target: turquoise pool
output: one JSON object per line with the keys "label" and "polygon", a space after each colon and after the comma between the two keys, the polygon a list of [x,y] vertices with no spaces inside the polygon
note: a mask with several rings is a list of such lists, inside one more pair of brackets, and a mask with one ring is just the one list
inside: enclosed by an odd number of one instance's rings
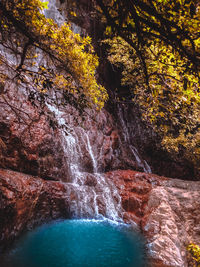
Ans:
{"label": "turquoise pool", "polygon": [[3,263],[2,267],[142,267],[146,266],[145,261],[145,248],[144,243],[141,237],[133,232],[127,225],[115,223],[105,220],[65,220],[63,221],[57,221],[37,228],[31,232],[29,232],[18,241],[13,249],[8,253],[4,257]]}

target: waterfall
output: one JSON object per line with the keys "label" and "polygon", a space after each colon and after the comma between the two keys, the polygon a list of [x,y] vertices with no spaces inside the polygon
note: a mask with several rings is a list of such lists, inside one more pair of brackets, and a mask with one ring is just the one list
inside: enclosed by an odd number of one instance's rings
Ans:
{"label": "waterfall", "polygon": [[[104,217],[116,221],[122,221],[121,216],[122,215],[121,200],[117,189],[111,181],[107,181],[102,173],[98,173],[98,165],[95,154],[92,147],[89,134],[89,130],[84,129],[80,126],[74,126],[69,114],[66,115],[65,110],[61,111],[53,105],[47,104],[50,111],[53,112],[59,126],[60,135],[61,141],[64,151],[66,161],[69,171],[69,175],[67,185],[71,205],[70,207],[72,215],[76,218],[84,218],[82,217],[101,219]],[[91,173],[84,171],[82,159],[87,156],[88,156],[92,166]],[[62,129],[65,124],[69,129],[67,133]]]}
{"label": "waterfall", "polygon": [[[111,181],[106,179],[102,173],[99,173],[98,158],[98,152],[94,151],[94,147],[91,142],[90,135],[91,125],[86,129],[78,125],[78,126],[74,124],[73,119],[75,115],[68,113],[68,110],[63,108],[59,108],[55,105],[46,103],[49,110],[53,113],[58,124],[60,139],[64,152],[64,163],[68,172],[68,176],[66,180],[71,213],[74,218],[94,218],[98,219],[104,217],[116,221],[122,221],[122,210],[121,199],[117,189]],[[124,140],[128,143],[133,156],[137,162],[138,166],[142,168],[146,172],[151,172],[150,168],[146,161],[142,160],[136,148],[131,143],[128,128],[123,118],[122,112],[119,112],[119,116],[124,132]],[[48,9],[43,11],[45,16],[53,19],[60,25],[67,20],[64,11],[60,11],[56,5],[57,4],[56,0],[49,0]],[[92,168],[85,168],[85,158],[87,158],[87,162]],[[80,33],[80,29],[75,27],[72,29]],[[67,132],[64,130],[67,125]],[[90,120],[89,115],[86,120]]]}
{"label": "waterfall", "polygon": [[[54,104],[46,103],[47,107],[54,115],[57,122],[60,140],[64,153],[64,160],[62,160],[66,166],[68,173],[66,180],[67,197],[69,197],[70,208],[72,216],[78,218],[100,218],[105,217],[115,221],[121,221],[121,215],[122,211],[121,206],[121,199],[115,186],[111,182],[106,180],[103,174],[99,173],[98,167],[97,156],[93,149],[89,135],[90,131],[89,129],[86,130],[80,126],[75,126],[73,123],[73,116],[69,114],[67,109],[57,108]],[[60,25],[67,20],[63,11],[60,12],[58,0],[50,0],[48,4],[49,8],[42,11],[45,16],[53,19]],[[21,58],[15,55],[7,49],[0,45],[1,53],[7,60],[11,68],[12,67],[20,64]],[[43,53],[38,49],[36,49],[38,56],[35,60],[35,65],[29,69],[35,72],[37,72],[40,65],[48,65]],[[32,80],[24,73],[28,86],[18,85],[17,90],[27,98],[27,92],[33,91],[34,86],[31,85]],[[85,168],[84,157],[87,157],[89,162],[92,167],[90,172]],[[47,101],[56,100],[55,92],[48,92],[50,97]],[[81,28],[73,24],[72,25],[73,30],[77,33],[81,33]],[[67,126],[67,133],[65,130],[65,126]],[[9,69],[12,75],[12,68]],[[13,77],[17,74],[13,72]],[[2,70],[6,72],[8,70]]]}
{"label": "waterfall", "polygon": [[136,161],[138,167],[142,168],[144,172],[149,173],[151,173],[152,172],[150,167],[147,162],[143,159],[142,158],[139,153],[137,149],[131,142],[130,131],[127,124],[125,119],[124,116],[122,107],[119,104],[118,109],[118,114],[120,123],[123,130],[122,132],[124,140],[128,145],[132,155]]}

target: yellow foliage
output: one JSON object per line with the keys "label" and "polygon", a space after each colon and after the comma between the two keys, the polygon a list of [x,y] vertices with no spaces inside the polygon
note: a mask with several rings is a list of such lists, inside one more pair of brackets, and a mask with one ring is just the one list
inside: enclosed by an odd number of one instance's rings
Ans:
{"label": "yellow foliage", "polygon": [[[187,73],[183,75],[184,68],[183,66],[184,62],[177,53],[172,53],[172,49],[166,46],[161,42],[154,41],[146,50],[146,60],[148,72],[150,76],[149,82],[150,88],[147,88],[140,62],[133,48],[125,41],[120,37],[113,37],[112,39],[108,39],[102,42],[109,46],[108,51],[108,60],[122,72],[121,86],[128,86],[132,91],[134,96],[133,100],[139,104],[144,119],[152,124],[154,128],[163,138],[162,144],[169,152],[179,152],[180,144],[184,150],[185,157],[193,161],[197,168],[199,168],[200,152],[200,133],[199,129],[200,121],[200,85],[197,76],[193,73]],[[187,88],[185,84],[187,78]]]}
{"label": "yellow foliage", "polygon": [[[95,77],[96,69],[98,66],[98,57],[94,54],[94,50],[91,43],[91,38],[88,36],[83,38],[78,34],[76,34],[72,31],[69,23],[63,23],[60,27],[54,20],[44,17],[43,10],[48,7],[48,2],[43,2],[39,0],[17,0],[9,1],[5,0],[5,5],[8,11],[12,12],[13,17],[24,26],[27,31],[32,35],[35,45],[49,55],[54,58],[56,62],[60,64],[60,66],[67,74],[63,74],[53,77],[52,80],[55,86],[59,88],[65,89],[71,92],[74,92],[74,87],[78,87],[80,92],[85,95],[89,105],[95,104],[97,109],[102,108],[108,97],[107,93],[104,87],[98,84]],[[5,17],[4,25],[7,21],[7,17]],[[71,79],[68,78],[70,74]],[[14,9],[12,8],[14,3]]]}
{"label": "yellow foliage", "polygon": [[193,260],[194,260],[195,264],[194,266],[199,267],[200,267],[200,247],[197,245],[193,243],[192,243],[190,244],[189,244],[187,248],[188,252],[190,252],[191,255]]}
{"label": "yellow foliage", "polygon": [[[107,21],[105,33],[112,37],[104,42],[109,45],[108,52],[108,60],[121,71],[122,76],[121,85],[132,89],[131,97],[140,106],[144,119],[150,123],[154,128],[163,138],[163,143],[168,150],[172,149],[177,152],[179,151],[179,145],[190,152],[190,156],[193,154],[198,155],[200,124],[200,37],[199,33],[200,25],[200,8],[199,1],[169,0],[151,0],[130,1],[129,6],[124,0],[97,0],[96,2],[102,13],[102,21]],[[192,136],[196,145],[189,146]],[[113,29],[111,33],[109,26]]]}

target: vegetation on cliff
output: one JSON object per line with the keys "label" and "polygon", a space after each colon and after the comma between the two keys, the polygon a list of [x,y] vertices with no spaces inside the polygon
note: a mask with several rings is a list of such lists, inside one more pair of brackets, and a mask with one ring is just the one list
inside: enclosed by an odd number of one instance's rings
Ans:
{"label": "vegetation on cliff", "polygon": [[[105,39],[103,43],[107,50],[107,57],[114,69],[121,73],[121,89],[128,87],[131,93],[126,98],[118,96],[118,101],[133,102],[138,104],[144,119],[153,126],[155,130],[162,138],[162,144],[168,151],[178,153],[191,160],[198,166],[200,157],[200,37],[199,33],[200,23],[200,3],[196,0],[129,0],[97,0],[92,2],[95,6],[94,16],[98,16],[105,27]],[[30,100],[34,98],[37,93],[42,100],[50,91],[57,89],[62,93],[62,104],[68,103],[76,107],[81,113],[87,107],[102,108],[108,97],[105,88],[98,84],[95,76],[98,65],[98,59],[94,52],[90,37],[82,37],[72,31],[70,23],[59,25],[52,19],[45,17],[45,11],[49,3],[38,0],[1,0],[0,5],[0,43],[1,47],[0,62],[0,91],[3,92],[5,83],[9,81],[15,82],[18,86],[27,88],[27,84],[31,84]],[[68,13],[72,17],[76,17],[76,9],[80,2],[73,0],[68,0]]]}
{"label": "vegetation on cliff", "polygon": [[192,243],[188,245],[187,249],[190,254],[190,259],[188,260],[192,261],[191,264],[195,267],[195,266],[198,267],[200,266],[200,247],[196,244]]}
{"label": "vegetation on cliff", "polygon": [[[89,105],[98,108],[102,108],[107,97],[106,89],[98,84],[95,77],[96,68],[98,65],[98,59],[91,44],[91,39],[89,36],[82,38],[79,34],[75,34],[71,29],[70,24],[65,23],[58,25],[53,19],[45,18],[44,11],[48,6],[48,2],[43,2],[39,0],[2,0],[0,4],[1,21],[0,22],[0,43],[2,50],[0,61],[1,65],[1,81],[3,83],[10,78],[22,84],[31,83],[36,90],[44,95],[50,88],[57,88],[65,91],[65,98],[81,110]],[[15,77],[8,77],[9,74],[4,72],[5,66],[14,72]],[[11,61],[8,60],[8,53],[13,56]]]}
{"label": "vegetation on cliff", "polygon": [[105,34],[107,39],[102,42],[106,45],[108,53],[108,59],[115,69],[121,73],[121,86],[130,88],[131,93],[125,98],[117,99],[120,101],[126,100],[133,101],[139,104],[144,119],[149,122],[154,128],[163,138],[163,146],[172,152],[181,153],[187,158],[191,160],[198,166],[200,158],[200,57],[200,37],[199,33],[200,23],[200,6],[198,1],[182,0],[173,1],[169,0],[162,1],[158,0],[133,0],[129,1],[113,0],[102,1],[96,0],[97,8],[102,15],[102,22],[106,22],[106,26]]}

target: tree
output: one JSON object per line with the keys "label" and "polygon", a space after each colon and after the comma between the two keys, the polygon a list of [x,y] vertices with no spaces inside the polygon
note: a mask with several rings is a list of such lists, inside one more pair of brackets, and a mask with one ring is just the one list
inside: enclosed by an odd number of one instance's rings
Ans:
{"label": "tree", "polygon": [[[87,36],[83,38],[78,34],[73,33],[69,24],[65,23],[60,26],[53,20],[45,17],[44,13],[44,9],[48,8],[48,2],[43,2],[39,0],[2,0],[0,3],[0,43],[1,47],[0,62],[0,67],[1,71],[0,76],[2,85],[9,79],[21,86],[23,85],[32,84],[32,88],[43,98],[50,89],[60,89],[63,93],[63,101],[73,105],[81,112],[87,107],[95,107],[98,109],[102,108],[107,98],[107,94],[105,88],[98,84],[95,77],[96,68],[98,65],[98,59],[91,44],[91,38]],[[12,61],[7,59],[12,57]]]}
{"label": "tree", "polygon": [[198,1],[184,0],[102,0],[96,0],[96,8],[102,15],[102,21],[106,20],[106,31],[107,39],[102,42],[107,45],[109,61],[121,71],[122,75],[121,85],[130,87],[132,91],[131,96],[133,101],[139,103],[144,119],[151,123],[156,131],[163,137],[163,144],[168,150],[183,154],[198,164],[200,157],[200,49],[200,5]]}

